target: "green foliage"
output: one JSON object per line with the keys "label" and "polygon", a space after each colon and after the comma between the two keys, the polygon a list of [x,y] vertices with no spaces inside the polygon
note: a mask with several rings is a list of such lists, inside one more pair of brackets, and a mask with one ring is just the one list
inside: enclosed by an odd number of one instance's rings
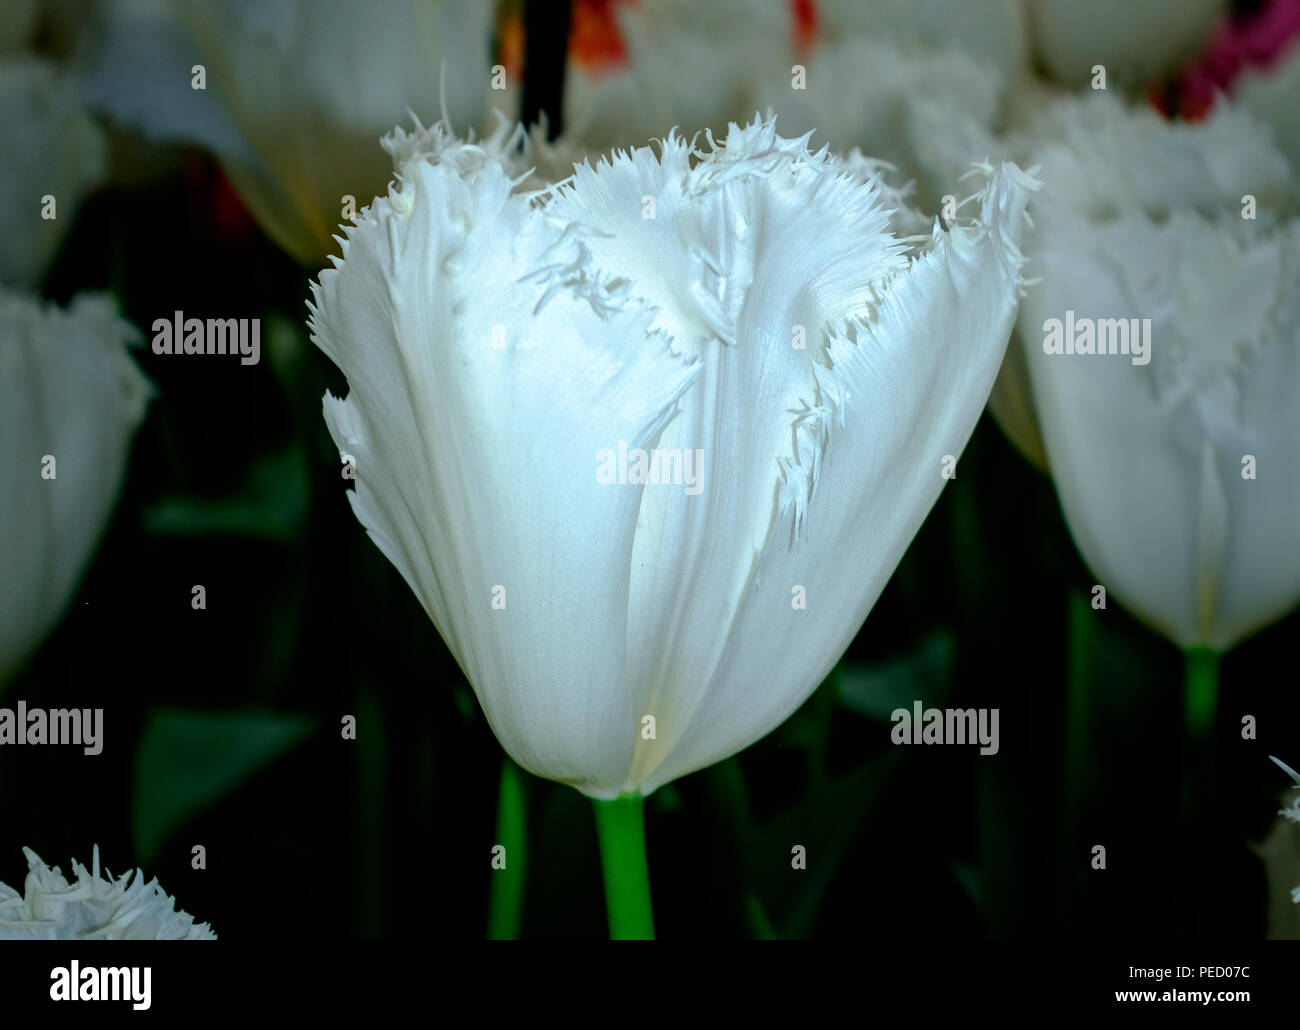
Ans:
{"label": "green foliage", "polygon": [[313,731],[316,722],[307,716],[259,711],[209,712],[175,709],[157,709],[150,714],[142,731],[136,755],[133,806],[133,844],[140,863],[148,864],[156,857],[168,839],[188,821],[235,790],[279,756],[290,750]]}

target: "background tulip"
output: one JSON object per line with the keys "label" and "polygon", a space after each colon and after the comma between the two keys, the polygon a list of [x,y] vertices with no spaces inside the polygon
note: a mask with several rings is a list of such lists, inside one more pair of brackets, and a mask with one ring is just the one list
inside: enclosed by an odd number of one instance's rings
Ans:
{"label": "background tulip", "polygon": [[65,609],[109,517],[123,476],[132,437],[143,417],[152,388],[127,353],[127,345],[139,338],[136,330],[118,317],[110,298],[83,294],[67,310],[45,306],[26,296],[0,290],[0,425],[6,445],[0,452],[6,489],[0,497],[0,528],[5,542],[0,580],[0,685],[27,659]]}
{"label": "background tulip", "polygon": [[1027,0],[1028,24],[1036,58],[1055,79],[1072,88],[1090,84],[1096,64],[1106,67],[1107,84],[1122,84],[1138,91],[1177,70],[1181,63],[1195,54],[1209,37],[1216,21],[1228,8],[1227,0],[1088,0]]}
{"label": "background tulip", "polygon": [[[968,123],[991,129],[998,120],[1007,87],[1025,75],[1023,16],[1016,0],[983,0],[962,4],[960,10],[927,0],[791,4],[786,0],[744,0],[742,15],[734,3],[639,0],[635,3],[579,4],[575,12],[580,30],[570,51],[565,120],[574,138],[595,149],[644,144],[673,125],[687,135],[709,129],[721,135],[729,121],[750,119],[756,110],[774,113],[791,136],[815,131],[815,142],[844,153],[856,147],[894,166],[891,176],[899,183],[916,180],[915,202],[928,214],[938,210],[942,195],[983,151],[964,153],[940,167],[920,159],[934,138],[962,135]],[[731,45],[720,47],[713,42],[725,31]]]}
{"label": "background tulip", "polygon": [[[565,91],[565,123],[584,144],[600,151],[615,146],[642,146],[674,126],[688,135],[709,128],[721,132],[730,120],[750,117],[759,106],[764,81],[789,79],[795,32],[790,6],[782,0],[742,0],[729,4],[695,0],[639,0],[635,3],[580,5],[575,13],[581,27],[593,22],[571,51]],[[725,34],[732,45],[716,45]]]}
{"label": "background tulip", "polygon": [[82,197],[105,176],[107,160],[104,136],[83,110],[77,89],[67,75],[50,61],[28,55],[0,57],[0,135],[7,141],[0,153],[0,194],[6,198],[0,209],[0,284],[33,288],[41,281],[73,221]]}
{"label": "background tulip", "polygon": [[[86,78],[99,106],[120,122],[158,139],[197,142],[213,150],[261,226],[296,259],[316,266],[331,249],[347,196],[355,197],[358,208],[385,185],[389,168],[375,142],[409,111],[430,119],[443,110],[461,128],[477,127],[488,111],[491,4],[470,0],[386,0],[368,5],[342,0],[176,0],[167,7],[107,12],[104,37],[83,59]],[[156,75],[140,73],[143,61],[164,67],[176,81],[165,92],[156,89]],[[204,65],[204,89],[192,88],[194,64]]]}
{"label": "background tulip", "polygon": [[892,39],[910,52],[957,50],[976,62],[995,70],[1005,82],[1013,82],[1024,72],[1027,60],[1027,14],[1022,0],[964,0],[956,4],[949,0],[815,0],[815,8],[825,37],[829,39],[866,34]]}
{"label": "background tulip", "polygon": [[[1292,399],[1300,385],[1300,339],[1295,330],[1293,284],[1300,228],[1289,215],[1294,184],[1287,163],[1270,144],[1267,131],[1242,113],[1225,109],[1203,126],[1177,125],[1100,97],[1055,105],[1017,145],[1042,163],[1046,186],[1032,244],[1042,282],[1027,293],[1017,337],[1029,371],[1039,423],[1066,519],[1080,551],[1111,594],[1180,646],[1226,649],[1300,601],[1300,531],[1291,515],[1300,509],[1300,425]],[[1083,319],[1151,318],[1151,363],[1138,366],[1128,357],[1044,354],[1044,323],[1069,311]],[[1259,205],[1256,219],[1242,218],[1246,193]]]}

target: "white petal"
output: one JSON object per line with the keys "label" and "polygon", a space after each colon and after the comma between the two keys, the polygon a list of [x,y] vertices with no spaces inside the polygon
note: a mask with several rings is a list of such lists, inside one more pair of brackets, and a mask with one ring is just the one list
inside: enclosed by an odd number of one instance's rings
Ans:
{"label": "white petal", "polygon": [[[99,183],[106,171],[107,155],[102,132],[85,113],[73,83],[51,63],[31,56],[0,60],[0,136],[5,142],[0,151],[0,195],[6,199],[0,207],[0,284],[33,288],[40,284],[72,221],[83,196]],[[55,198],[55,218],[42,217],[46,196]]]}
{"label": "white petal", "polygon": [[[484,116],[488,94],[491,5],[473,0],[396,0],[370,5],[341,0],[173,0],[169,15],[183,22],[196,48],[191,52],[163,11],[129,9],[108,19],[106,37],[92,53],[86,75],[99,103],[122,123],[145,130],[150,137],[201,143],[214,149],[251,212],[278,244],[300,260],[315,266],[330,249],[348,195],[360,206],[384,188],[391,168],[375,143],[410,111],[429,121],[444,109],[460,129],[476,127]],[[175,80],[168,89],[142,90],[134,60],[142,36],[157,46],[157,73]],[[204,65],[208,96],[190,97],[190,66]]]}
{"label": "white petal", "polygon": [[1235,95],[1241,107],[1250,112],[1272,130],[1276,143],[1287,158],[1292,168],[1300,175],[1300,46],[1293,45],[1275,66],[1265,71],[1250,70],[1243,74],[1235,89]]}
{"label": "white petal", "polygon": [[[927,212],[938,211],[941,188],[955,186],[955,176],[991,153],[986,147],[960,153],[958,160],[939,168],[924,163],[920,152],[939,140],[948,143],[975,128],[994,124],[1005,84],[995,70],[977,62],[958,50],[908,50],[882,36],[856,36],[828,40],[806,58],[806,89],[792,90],[788,71],[763,83],[760,108],[775,111],[783,131],[798,134],[815,130],[814,140],[841,152],[855,146],[900,168],[899,178],[919,180],[921,205]],[[931,119],[921,134],[911,124],[918,108],[927,108]]]}
{"label": "white petal", "polygon": [[824,21],[826,35],[830,38],[863,34],[885,35],[912,51],[959,49],[967,56],[995,70],[1009,82],[1022,72],[1027,58],[1026,18],[1020,0],[915,0],[818,0],[817,8]]}
{"label": "white petal", "polygon": [[[353,509],[416,592],[472,683],[498,739],[523,767],[600,797],[614,797],[625,779],[637,727],[624,675],[629,568],[640,490],[598,484],[598,452],[606,446],[653,447],[694,371],[649,329],[654,313],[587,274],[583,232],[534,213],[499,162],[477,148],[444,151],[436,164],[419,157],[402,167],[403,184],[373,206],[349,237],[340,268],[322,273],[312,325],[316,340],[348,376],[351,392],[345,402],[327,398],[326,414],[339,449],[355,456],[358,480]],[[504,587],[505,610],[492,608],[495,588]]]}
{"label": "white petal", "polygon": [[1287,162],[1277,150],[1266,127],[1245,112],[1224,103],[1217,106],[1213,117],[1201,123],[1170,122],[1146,107],[1130,107],[1110,93],[1097,92],[1036,105],[1026,125],[1007,136],[1004,153],[1008,159],[1040,166],[1045,191],[1034,209],[1047,218],[1060,209],[1098,219],[1139,211],[1158,217],[1177,210],[1198,210],[1208,214],[1232,210],[1240,216],[1242,196],[1251,193],[1263,207],[1287,210],[1295,204],[1298,188]]}
{"label": "white petal", "polygon": [[643,0],[637,3],[617,5],[618,29],[627,49],[627,62],[617,69],[588,72],[571,60],[566,80],[565,120],[571,131],[589,147],[643,146],[675,127],[689,136],[707,129],[722,133],[730,120],[749,118],[758,108],[757,83],[790,76],[792,16],[786,0],[735,0],[723,5],[690,0]]}
{"label": "white petal", "polygon": [[95,22],[76,58],[77,76],[87,105],[119,125],[157,142],[195,144],[242,164],[255,164],[257,159],[226,106],[220,89],[191,89],[192,68],[203,63],[202,54],[166,0],[121,0],[96,8],[90,16]]}
{"label": "white petal", "polygon": [[[1136,216],[1103,225],[1063,224],[1037,240],[1045,282],[1030,290],[1022,308],[1021,331],[1049,457],[1067,522],[1084,558],[1111,594],[1178,644],[1226,647],[1275,618],[1300,599],[1300,534],[1292,514],[1300,508],[1300,424],[1293,401],[1300,386],[1300,338],[1295,329],[1300,303],[1292,289],[1300,262],[1300,228],[1293,223],[1266,235],[1231,215],[1215,222],[1181,213],[1158,226]],[[1082,319],[1151,317],[1152,358],[1148,366],[1133,365],[1126,356],[1053,356],[1042,353],[1043,322],[1069,310]],[[1253,454],[1261,471],[1257,481],[1242,478],[1242,458]]]}
{"label": "white petal", "polygon": [[[0,684],[27,659],[64,610],[110,515],[124,472],[131,438],[142,418],[151,388],[126,352],[126,344],[138,338],[136,329],[119,319],[108,297],[87,295],[77,298],[67,311],[45,307],[24,296],[0,291],[0,435],[5,441],[1,471],[7,489],[0,493],[0,532],[6,542],[0,572]],[[54,479],[42,477],[45,455],[54,457]]]}
{"label": "white petal", "polygon": [[[729,510],[741,498],[772,498],[754,481],[763,469],[747,470],[750,449],[728,448],[738,430],[750,432],[758,420],[780,423],[779,395],[743,362],[745,348],[776,349],[781,342],[745,337],[728,360],[737,372],[698,382],[688,400],[716,418],[734,406],[758,410],[715,435],[713,481],[700,499],[720,511],[668,522],[672,531],[651,538],[644,552],[678,550],[677,573],[688,585],[663,628],[652,624],[644,639],[662,655],[656,669],[660,740],[641,744],[633,778],[643,792],[723,758],[764,736],[802,703],[849,644],[941,490],[944,457],[959,457],[984,405],[1014,321],[1021,259],[1016,246],[1029,183],[1010,165],[988,184],[978,226],[935,234],[932,248],[883,285],[881,300],[865,317],[840,320],[823,311],[817,335],[829,334],[829,349],[808,351],[814,386],[792,388],[806,402],[792,411],[805,413],[788,432],[798,450],[780,461],[786,480],[776,491],[776,505],[762,505],[760,538],[745,530],[752,513]],[[806,591],[807,610],[794,607],[794,588]],[[670,588],[662,571],[658,603],[667,604]]]}

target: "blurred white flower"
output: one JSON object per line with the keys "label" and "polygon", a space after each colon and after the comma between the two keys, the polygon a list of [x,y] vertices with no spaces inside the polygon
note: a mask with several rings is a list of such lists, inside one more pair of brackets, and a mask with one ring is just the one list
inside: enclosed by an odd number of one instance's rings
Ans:
{"label": "blurred white flower", "polygon": [[944,189],[988,151],[943,147],[944,163],[922,161],[918,152],[932,150],[934,140],[961,138],[967,123],[991,130],[998,119],[1007,88],[1024,69],[1024,35],[1019,0],[970,0],[957,11],[936,0],[872,0],[868,3],[791,5],[788,0],[746,0],[742,3],[693,0],[640,0],[614,5],[612,23],[588,30],[583,48],[571,53],[566,92],[566,124],[574,137],[594,149],[644,144],[672,125],[688,136],[709,129],[720,135],[730,121],[745,121],[761,111],[776,115],[785,130],[796,136],[815,129],[814,141],[844,153],[855,146],[892,165],[897,181],[916,181],[915,200],[927,213],[938,211]]}
{"label": "blurred white flower", "polygon": [[605,28],[625,47],[625,56],[612,64],[601,59],[590,67],[577,55],[571,55],[565,86],[565,122],[574,137],[597,151],[619,146],[642,146],[674,126],[688,136],[706,129],[722,132],[729,121],[751,117],[760,105],[760,94],[773,79],[789,79],[793,48],[793,24],[787,0],[640,0],[612,5],[616,24]]}
{"label": "blurred white flower", "polygon": [[[409,111],[428,119],[445,110],[456,126],[478,127],[487,113],[492,5],[481,0],[385,0],[381,3],[330,0],[134,0],[108,13],[101,46],[85,59],[87,84],[98,105],[116,120],[154,138],[197,142],[213,150],[253,214],[276,243],[302,262],[317,265],[334,246],[333,237],[344,218],[344,196],[355,197],[357,209],[384,187],[391,170],[376,142]],[[206,90],[192,90],[192,67],[203,64]]]}
{"label": "blurred white flower", "polygon": [[[1022,85],[1010,98],[1014,121],[1000,137],[972,119],[947,132],[938,131],[939,121],[927,117],[928,107],[914,106],[911,121],[917,154],[931,180],[977,153],[987,153],[1037,170],[1046,187],[1034,207],[1035,217],[1049,224],[1056,212],[1102,223],[1123,214],[1161,221],[1172,211],[1186,209],[1209,215],[1242,215],[1241,199],[1248,194],[1256,199],[1262,222],[1294,208],[1298,185],[1287,161],[1269,144],[1267,130],[1248,116],[1227,106],[1205,122],[1169,121],[1147,107],[1131,108],[1107,92],[1072,96]],[[1045,472],[1048,464],[1031,390],[1024,348],[1010,347],[988,405],[1003,431],[1027,459]],[[1033,330],[1030,345],[1041,346],[1041,331]],[[1149,173],[1154,166],[1163,169],[1159,177]]]}
{"label": "blurred white flower", "polygon": [[65,610],[111,513],[125,469],[132,437],[143,416],[152,388],[127,353],[127,345],[140,337],[136,329],[118,317],[108,296],[82,295],[66,311],[0,288],[0,437],[0,479],[7,485],[0,498],[0,686],[27,659]]}
{"label": "blurred white flower", "polygon": [[216,940],[216,936],[207,923],[197,924],[189,914],[175,909],[175,900],[165,893],[156,879],[146,883],[140,869],[114,880],[110,874],[100,877],[99,850],[95,845],[90,869],[73,860],[74,883],[68,882],[57,867],[48,867],[31,849],[23,848],[29,867],[22,895],[0,882],[0,940]]}
{"label": "blurred white flower", "polygon": [[1300,40],[1297,40],[1275,66],[1266,70],[1248,69],[1236,84],[1235,95],[1238,104],[1271,128],[1278,146],[1296,172],[1300,175]]}
{"label": "blurred white flower", "polygon": [[830,41],[840,37],[875,36],[890,39],[910,53],[960,52],[969,59],[994,70],[1005,83],[1012,84],[1026,68],[1028,44],[1024,0],[883,0],[814,0],[824,36]]}
{"label": "blurred white flower", "polygon": [[[1045,191],[1033,211],[1037,225],[1026,244],[1042,282],[1027,290],[1015,341],[1027,371],[1041,438],[1068,525],[1082,556],[1111,595],[1177,644],[1225,650],[1300,602],[1300,364],[1300,222],[1293,218],[1295,178],[1263,128],[1244,113],[1223,106],[1206,124],[1172,123],[1100,95],[1061,102],[1042,112],[1028,132],[1009,141],[1007,150],[1040,164]],[[1095,345],[1103,332],[1148,338],[1147,355],[1048,353],[1051,320],[1066,325],[1096,325]]]}
{"label": "blurred white flower", "polygon": [[40,283],[73,221],[82,197],[101,181],[107,166],[106,146],[101,131],[85,113],[72,81],[50,62],[29,55],[0,58],[0,157],[0,259],[0,284],[33,288]]}
{"label": "blurred white flower", "polygon": [[460,144],[438,128],[389,138],[399,180],[348,232],[342,261],[319,277],[310,322],[315,341],[349,378],[348,398],[325,397],[325,417],[338,448],[355,459],[354,512],[415,592],[469,679],[500,742],[523,767],[600,799],[654,788],[731,755],[774,729],[808,697],[848,645],[943,487],[945,460],[960,455],[987,397],[1015,314],[1022,259],[1016,246],[1031,180],[1010,164],[994,171],[974,200],[975,221],[909,241],[892,235],[894,196],[860,175],[869,162],[844,163],[755,121],[703,153],[669,133],[660,148],[617,153],[541,194],[515,188],[521,164],[500,134],[483,145]]}
{"label": "blurred white flower", "polygon": [[[1004,93],[1003,82],[994,67],[976,62],[959,50],[904,49],[885,37],[857,36],[827,41],[806,56],[806,88],[792,91],[788,69],[778,78],[770,78],[759,88],[759,109],[774,111],[782,125],[799,134],[815,129],[814,139],[840,151],[856,146],[895,166],[897,179],[916,182],[916,204],[930,214],[939,210],[943,193],[954,188],[971,163],[989,157],[988,147],[963,148],[954,143],[965,138],[968,125],[990,130],[997,120]],[[934,140],[941,140],[946,161],[924,160],[934,149]]]}
{"label": "blurred white flower", "polygon": [[1122,85],[1139,90],[1175,72],[1183,62],[1195,55],[1208,40],[1216,22],[1228,9],[1228,0],[1027,0],[1028,22],[1035,55],[1051,76],[1070,88],[1090,85],[1096,64],[1105,66],[1107,88]]}

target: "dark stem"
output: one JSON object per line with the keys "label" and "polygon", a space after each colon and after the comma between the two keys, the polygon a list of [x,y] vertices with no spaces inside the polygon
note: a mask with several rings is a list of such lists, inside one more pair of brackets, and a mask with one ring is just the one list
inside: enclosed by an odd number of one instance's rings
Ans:
{"label": "dark stem", "polygon": [[525,0],[525,61],[523,91],[523,123],[528,126],[535,124],[545,114],[548,139],[555,139],[563,129],[563,110],[562,105],[571,15],[571,0]]}

